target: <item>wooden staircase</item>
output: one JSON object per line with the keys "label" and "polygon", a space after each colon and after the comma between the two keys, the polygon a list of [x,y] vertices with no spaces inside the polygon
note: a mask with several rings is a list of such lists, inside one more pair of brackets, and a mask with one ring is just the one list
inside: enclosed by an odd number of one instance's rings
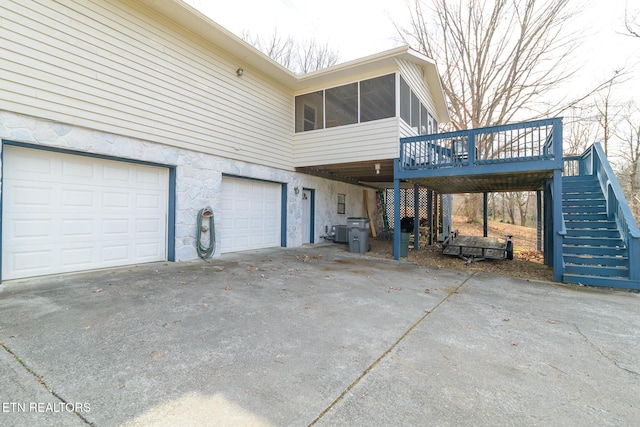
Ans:
{"label": "wooden staircase", "polygon": [[596,175],[564,176],[562,183],[563,192],[562,209],[567,233],[563,240],[562,250],[564,265],[563,282],[600,286],[619,286],[620,282],[629,280],[628,251],[624,241],[621,237],[616,222],[608,217],[607,212],[606,201]]}

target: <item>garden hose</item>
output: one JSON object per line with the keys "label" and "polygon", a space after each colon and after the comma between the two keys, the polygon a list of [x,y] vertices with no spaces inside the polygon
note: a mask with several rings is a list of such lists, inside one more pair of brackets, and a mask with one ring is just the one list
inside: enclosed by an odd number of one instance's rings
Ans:
{"label": "garden hose", "polygon": [[[211,257],[215,251],[215,238],[214,217],[212,208],[208,207],[200,210],[197,217],[197,226],[196,247],[198,255],[201,259],[206,259]],[[208,231],[209,233],[209,243],[205,246],[202,242],[202,234]],[[203,225],[203,217],[209,220],[209,225]]]}

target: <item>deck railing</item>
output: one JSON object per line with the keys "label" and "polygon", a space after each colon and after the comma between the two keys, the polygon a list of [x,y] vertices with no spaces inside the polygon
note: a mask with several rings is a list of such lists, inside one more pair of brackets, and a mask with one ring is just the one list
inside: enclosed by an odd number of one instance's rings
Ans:
{"label": "deck railing", "polygon": [[[622,237],[627,246],[629,265],[630,280],[640,280],[640,245],[640,231],[630,209],[618,180],[609,163],[600,143],[596,142],[580,156],[565,157],[565,172],[568,164],[577,162],[578,175],[593,175],[597,177],[606,199],[607,215],[615,220]],[[574,170],[577,166],[570,166]]]}
{"label": "deck railing", "polygon": [[416,170],[510,162],[517,161],[561,159],[561,118],[555,118],[529,122],[426,135],[402,138],[400,142],[400,169],[405,170]]}

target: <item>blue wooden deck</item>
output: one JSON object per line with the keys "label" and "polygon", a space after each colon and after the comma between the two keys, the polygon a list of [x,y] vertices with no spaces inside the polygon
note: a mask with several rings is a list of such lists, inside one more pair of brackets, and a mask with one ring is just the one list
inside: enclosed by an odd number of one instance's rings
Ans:
{"label": "blue wooden deck", "polygon": [[[554,280],[573,282],[583,280],[585,284],[640,289],[640,233],[613,172],[598,143],[580,157],[563,159],[562,134],[562,118],[554,118],[529,122],[404,138],[400,139],[400,157],[394,161],[395,229],[400,229],[400,182],[412,182],[416,191],[421,186],[442,194],[500,192],[505,191],[539,191],[539,199],[544,192],[544,232],[545,262],[554,268]],[[591,199],[579,196],[563,194],[563,174],[569,174],[596,176],[606,200],[606,214],[608,221],[606,227],[599,222],[572,221],[579,229],[567,229],[563,213],[563,200],[566,205],[574,202],[578,206],[565,209],[584,210],[585,205],[598,210],[600,195]],[[608,234],[607,242],[612,240],[614,223],[620,242],[612,244],[623,248],[625,256],[603,257],[600,266],[591,261],[585,266],[566,265],[565,261],[577,262],[585,258],[592,259],[604,244],[600,241],[587,240],[600,234]],[[400,252],[400,233],[394,233],[394,256],[397,260]],[[584,275],[576,277],[573,271],[584,271]],[[593,232],[584,230],[585,225],[595,228]],[[595,242],[593,248],[583,242]],[[605,277],[610,275],[625,276],[612,278]],[[585,182],[597,182],[587,177]],[[594,194],[599,193],[597,188],[590,191]],[[582,233],[584,237],[572,236]]]}
{"label": "blue wooden deck", "polygon": [[552,177],[554,170],[562,170],[562,120],[558,118],[530,122],[405,138],[400,140],[400,156],[395,166],[395,178],[415,182],[441,193],[488,192],[497,191],[535,190],[543,188],[544,180]]}

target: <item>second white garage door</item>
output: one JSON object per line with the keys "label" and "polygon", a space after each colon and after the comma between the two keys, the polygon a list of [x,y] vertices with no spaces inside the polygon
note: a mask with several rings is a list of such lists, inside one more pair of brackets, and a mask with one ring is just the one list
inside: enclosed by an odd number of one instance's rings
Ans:
{"label": "second white garage door", "polygon": [[220,251],[224,253],[281,246],[281,185],[273,183],[237,178],[223,177],[222,184],[222,193],[221,220],[219,225],[220,237]]}
{"label": "second white garage door", "polygon": [[2,265],[3,280],[165,260],[167,252],[168,169],[125,162],[43,150],[5,145],[3,170]]}

